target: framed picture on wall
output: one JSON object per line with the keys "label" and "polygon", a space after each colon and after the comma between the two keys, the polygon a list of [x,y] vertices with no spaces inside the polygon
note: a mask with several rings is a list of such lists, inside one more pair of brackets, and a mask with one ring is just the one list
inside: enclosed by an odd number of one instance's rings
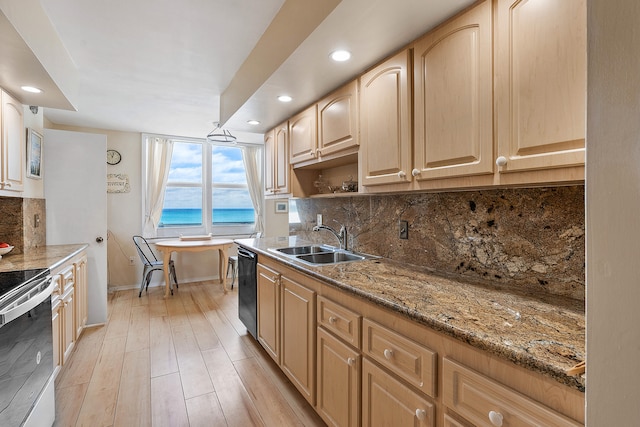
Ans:
{"label": "framed picture on wall", "polygon": [[30,128],[27,131],[27,177],[35,179],[42,179],[42,164],[43,142],[43,138],[41,134]]}
{"label": "framed picture on wall", "polygon": [[288,213],[288,201],[284,200],[286,201],[276,201],[275,204],[275,213]]}

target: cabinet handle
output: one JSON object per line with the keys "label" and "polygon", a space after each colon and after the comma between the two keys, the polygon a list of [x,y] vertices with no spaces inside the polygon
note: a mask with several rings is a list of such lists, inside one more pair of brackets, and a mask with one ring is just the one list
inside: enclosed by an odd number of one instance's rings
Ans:
{"label": "cabinet handle", "polygon": [[314,150],[310,150],[309,154],[311,155],[309,156],[316,157],[316,152],[315,154]]}
{"label": "cabinet handle", "polygon": [[356,362],[357,361],[353,358],[349,357],[347,360],[347,364],[352,367],[355,366]]}
{"label": "cabinet handle", "polygon": [[500,167],[505,166],[507,163],[507,158],[503,156],[501,156],[496,159],[496,165]]}
{"label": "cabinet handle", "polygon": [[419,173],[421,173],[419,169],[415,168],[412,171],[412,176],[416,177],[417,176],[421,174]]}
{"label": "cabinet handle", "polygon": [[316,149],[316,156],[320,156],[321,154],[321,149]]}
{"label": "cabinet handle", "polygon": [[329,318],[329,323],[334,324],[337,322],[337,318],[333,316],[332,316],[330,317]]}
{"label": "cabinet handle", "polygon": [[385,349],[383,353],[385,358],[388,360],[391,360],[393,357],[393,351],[390,349]]}
{"label": "cabinet handle", "polygon": [[405,178],[406,177],[406,173],[403,171],[399,171],[397,174],[397,176],[401,179]]}
{"label": "cabinet handle", "polygon": [[425,410],[423,409],[416,409],[415,414],[418,419],[422,421],[427,419],[427,414]]}
{"label": "cabinet handle", "polygon": [[490,411],[488,415],[490,421],[493,426],[500,427],[503,425],[503,416],[499,412],[491,411]]}
{"label": "cabinet handle", "polygon": [[4,182],[3,185],[7,187],[11,187],[11,183],[9,182]]}

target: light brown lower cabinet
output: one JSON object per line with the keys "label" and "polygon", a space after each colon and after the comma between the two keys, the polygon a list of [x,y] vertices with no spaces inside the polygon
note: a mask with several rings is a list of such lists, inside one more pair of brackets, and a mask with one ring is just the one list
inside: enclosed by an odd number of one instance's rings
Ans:
{"label": "light brown lower cabinet", "polygon": [[363,426],[411,426],[420,427],[435,426],[435,405],[424,397],[414,392],[402,383],[364,357],[362,371],[362,412]]}
{"label": "light brown lower cabinet", "polygon": [[283,371],[311,405],[315,405],[315,342],[316,338],[315,319],[315,292],[284,276],[281,276],[281,367]]}
{"label": "light brown lower cabinet", "polygon": [[326,423],[331,426],[356,427],[360,425],[360,377],[361,357],[358,352],[338,339],[322,328],[318,328],[317,335],[317,399],[316,410]]}
{"label": "light brown lower cabinet", "polygon": [[469,368],[448,358],[443,358],[443,400],[445,405],[472,423],[479,426],[532,426],[574,427],[582,425],[569,419],[505,386]]}
{"label": "light brown lower cabinet", "polygon": [[496,425],[509,426],[581,426],[584,421],[584,393],[487,353],[410,320],[393,312],[305,274],[268,257],[261,257],[258,267],[258,340],[296,387],[329,426],[394,426],[480,427]]}
{"label": "light brown lower cabinet", "polygon": [[310,404],[315,405],[315,342],[316,338],[315,325],[315,292],[303,286],[290,278],[286,277],[279,272],[262,264],[258,264],[257,272],[258,332],[258,340],[269,354]]}
{"label": "light brown lower cabinet", "polygon": [[52,320],[54,375],[56,376],[63,365],[69,361],[76,343],[86,325],[87,317],[87,286],[88,282],[86,265],[87,259],[86,255],[83,251],[52,271],[52,279],[54,283],[54,290],[52,294]]}
{"label": "light brown lower cabinet", "polygon": [[62,362],[61,351],[60,352],[61,345],[62,317],[61,313],[62,309],[62,303],[60,299],[56,297],[55,299],[52,299],[52,324],[53,346],[53,355],[54,377],[56,377],[62,366]]}

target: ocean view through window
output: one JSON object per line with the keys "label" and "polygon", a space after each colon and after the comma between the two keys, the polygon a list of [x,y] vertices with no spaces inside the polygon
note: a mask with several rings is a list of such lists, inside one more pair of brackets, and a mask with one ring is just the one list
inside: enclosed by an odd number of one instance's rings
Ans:
{"label": "ocean view through window", "polygon": [[176,138],[173,142],[173,147],[167,182],[164,194],[163,208],[158,230],[158,235],[197,234],[212,233],[216,235],[222,235],[238,233],[249,233],[253,231],[255,220],[255,213],[248,189],[241,146],[215,145],[205,140],[186,139],[182,140]]}

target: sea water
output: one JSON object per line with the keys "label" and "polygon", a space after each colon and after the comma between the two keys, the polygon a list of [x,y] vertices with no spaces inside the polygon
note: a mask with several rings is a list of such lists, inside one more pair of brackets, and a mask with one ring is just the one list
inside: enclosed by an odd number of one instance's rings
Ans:
{"label": "sea water", "polygon": [[[178,225],[197,225],[202,223],[202,214],[201,209],[163,209],[161,220],[161,225],[165,226]],[[223,209],[213,209],[213,224],[247,224],[254,223],[254,218],[255,214],[253,208],[227,208]]]}

